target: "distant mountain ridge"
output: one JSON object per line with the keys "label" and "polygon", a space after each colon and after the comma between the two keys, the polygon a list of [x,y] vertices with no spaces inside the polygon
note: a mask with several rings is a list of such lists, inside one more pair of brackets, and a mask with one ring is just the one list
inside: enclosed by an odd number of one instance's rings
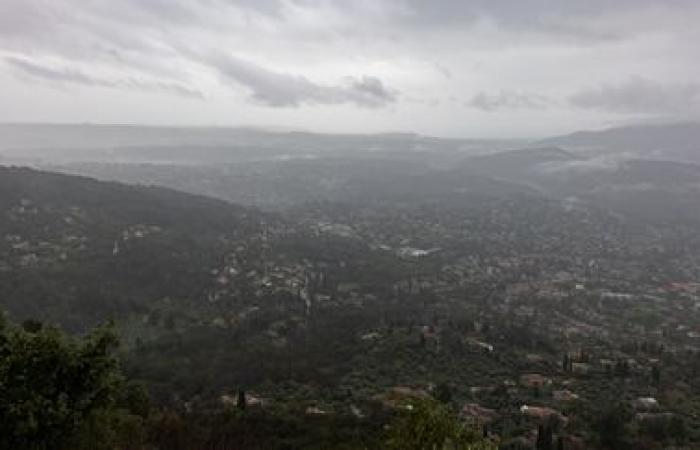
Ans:
{"label": "distant mountain ridge", "polygon": [[677,221],[700,221],[700,165],[680,161],[645,158],[620,158],[613,155],[578,155],[556,148],[543,149],[527,149],[497,153],[489,155],[467,158],[460,168],[467,174],[485,175],[536,189],[544,195],[559,199],[575,198],[622,213],[656,222]]}
{"label": "distant mountain ridge", "polygon": [[458,139],[426,136],[411,133],[329,134],[300,131],[271,131],[260,128],[242,127],[186,127],[76,124],[0,124],[0,156],[16,158],[41,158],[47,160],[89,161],[215,163],[282,157],[288,158],[316,156],[385,153],[403,157],[413,153],[438,154],[484,154],[519,148],[557,148],[579,155],[627,155],[634,157],[700,162],[700,123],[693,122],[627,126],[595,131],[580,131],[529,142],[522,140]]}
{"label": "distant mountain ridge", "polygon": [[[310,201],[363,202],[372,200],[392,202],[429,202],[473,196],[499,197],[523,193],[559,198],[576,197],[603,206],[657,220],[667,220],[674,217],[700,220],[700,136],[700,124],[688,122],[664,125],[640,125],[574,133],[515,147],[504,141],[476,141],[433,138],[413,134],[339,135],[298,132],[276,132],[244,128],[191,128],[100,125],[0,125],[0,156],[33,154],[37,150],[38,161],[27,160],[27,164],[70,173],[85,174],[137,184],[155,184],[222,199],[235,203],[277,210],[292,208]],[[51,162],[52,155],[64,155],[68,161]],[[71,142],[79,142],[80,146],[70,149]],[[53,148],[39,147],[51,143]]]}
{"label": "distant mountain ridge", "polygon": [[329,134],[298,131],[268,131],[263,129],[239,127],[177,127],[122,125],[96,125],[80,124],[70,125],[48,124],[0,124],[0,156],[24,159],[38,158],[49,161],[90,161],[216,163],[233,163],[245,160],[302,157],[335,154],[349,155],[363,153],[459,152],[466,148],[507,147],[507,141],[439,138],[406,133],[350,134]]}
{"label": "distant mountain ridge", "polygon": [[691,161],[700,163],[700,122],[685,122],[681,123],[649,125],[638,125],[614,128],[598,131],[581,131],[566,135],[553,137],[539,141],[538,145],[555,146],[579,153],[598,155],[628,153],[642,157]]}

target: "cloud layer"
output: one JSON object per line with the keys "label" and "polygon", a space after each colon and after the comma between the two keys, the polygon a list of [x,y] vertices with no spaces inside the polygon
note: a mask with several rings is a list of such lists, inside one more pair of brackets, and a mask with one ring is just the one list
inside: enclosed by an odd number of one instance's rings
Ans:
{"label": "cloud layer", "polygon": [[700,119],[700,65],[695,44],[700,38],[700,3],[694,0],[659,1],[655,0],[433,0],[119,0],[3,0],[0,4],[0,100],[18,106],[0,111],[0,121],[60,120],[222,124],[254,123],[339,131],[403,130],[455,135],[504,135],[542,135],[622,121],[663,118]]}
{"label": "cloud layer", "polygon": [[4,62],[31,78],[61,84],[71,84],[122,89],[137,89],[147,91],[161,91],[171,93],[180,96],[203,99],[204,95],[198,91],[176,83],[157,81],[140,80],[132,78],[112,80],[89,75],[79,70],[71,68],[55,68],[43,65],[21,58],[9,56],[4,58]]}

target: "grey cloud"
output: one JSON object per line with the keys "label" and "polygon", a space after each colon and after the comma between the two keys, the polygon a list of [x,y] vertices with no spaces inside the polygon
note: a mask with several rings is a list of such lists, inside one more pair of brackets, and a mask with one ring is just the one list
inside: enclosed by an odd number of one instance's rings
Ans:
{"label": "grey cloud", "polygon": [[[663,9],[683,13],[690,7],[697,7],[697,0],[674,0],[666,2],[655,0],[470,0],[377,0],[376,4],[385,6],[384,11],[388,11],[384,18],[391,26],[416,30],[426,30],[452,28],[462,29],[472,26],[479,21],[485,19],[504,30],[518,32],[533,32],[551,35],[564,36],[586,41],[597,41],[623,38],[627,34],[616,26],[591,26],[591,21],[606,16],[618,14],[635,14],[648,9]],[[336,7],[341,8],[350,15],[361,14],[363,2],[351,2],[331,1]],[[629,17],[624,25],[634,28],[638,24],[630,23]],[[639,23],[640,31],[646,31],[645,25]],[[315,4],[319,2],[305,2]]]}
{"label": "grey cloud", "polygon": [[58,83],[63,83],[122,89],[136,89],[146,91],[154,91],[167,92],[186,97],[201,98],[205,97],[200,91],[175,83],[160,81],[143,80],[131,77],[122,79],[111,80],[90,75],[78,70],[69,68],[58,69],[39,64],[26,59],[8,56],[4,58],[5,63],[27,75],[37,79]]}
{"label": "grey cloud", "polygon": [[63,82],[97,86],[111,86],[111,83],[87,75],[79,71],[72,69],[67,69],[59,70],[40,65],[24,59],[9,56],[4,58],[5,62],[15,68],[35,78],[58,82]]}
{"label": "grey cloud", "polygon": [[118,81],[115,87],[132,88],[147,91],[160,91],[174,94],[185,97],[200,99],[204,99],[205,95],[201,91],[185,86],[181,84],[163,81],[151,81],[136,79],[132,77]]}
{"label": "grey cloud", "polygon": [[380,107],[396,101],[397,95],[396,91],[387,88],[379,78],[365,75],[360,78],[347,77],[348,85],[346,88],[332,88],[335,89],[341,89],[345,93],[340,97],[345,96],[349,100],[368,107]]}
{"label": "grey cloud", "polygon": [[[87,68],[95,62],[125,70],[149,73],[151,77],[174,80],[170,82],[147,82],[132,78],[119,81],[108,80],[70,69],[56,69],[35,64],[28,56],[7,61],[16,68],[33,77],[55,82],[110,87],[168,91],[179,95],[202,97],[201,93],[187,87],[178,73],[171,70],[170,61],[175,60],[184,64],[202,61],[200,48],[195,52],[182,50],[182,43],[163,32],[163,26],[180,26],[183,33],[200,31],[226,33],[218,28],[227,15],[261,14],[278,21],[286,21],[285,12],[289,5],[299,8],[311,8],[322,4],[313,0],[282,1],[278,0],[210,0],[206,2],[186,2],[182,0],[126,0],[122,2],[100,0],[81,6],[59,0],[43,5],[33,0],[8,0],[0,9],[6,11],[5,20],[0,16],[0,25],[13,16],[22,20],[22,25],[11,33],[5,31],[9,27],[0,27],[0,48],[19,55],[37,54],[58,57],[70,63],[78,63]],[[236,58],[226,57],[203,61],[226,79],[248,87],[252,92],[252,99],[258,103],[274,107],[295,106],[303,104],[353,104],[368,108],[378,108],[396,101],[397,93],[375,77],[346,78],[343,83],[336,85],[317,84],[305,77],[267,69]]]}
{"label": "grey cloud", "polygon": [[402,0],[409,8],[416,20],[421,20],[427,23],[443,23],[455,21],[473,20],[479,17],[487,17],[504,24],[536,25],[539,20],[547,16],[581,16],[604,13],[613,10],[627,9],[652,4],[654,0],[617,0],[613,2],[606,0],[559,0],[555,2],[548,0],[503,0],[499,1],[487,0],[439,0],[431,2],[426,2],[422,0]]}
{"label": "grey cloud", "polygon": [[587,109],[596,109],[621,113],[669,113],[686,111],[700,106],[700,84],[694,83],[677,83],[665,84],[642,77],[633,77],[622,82],[614,84],[602,84],[598,87],[582,89],[569,98],[570,103],[574,106]]}
{"label": "grey cloud", "polygon": [[346,77],[344,85],[323,85],[315,83],[303,76],[273,71],[236,57],[218,55],[205,61],[216,69],[226,82],[230,82],[247,87],[251,92],[252,99],[261,104],[273,107],[297,107],[303,104],[312,104],[323,105],[353,103],[361,107],[376,108],[385,106],[396,101],[398,93],[386,87],[380,79],[370,76],[364,76],[360,78]]}
{"label": "grey cloud", "polygon": [[512,91],[504,91],[493,94],[483,92],[479,92],[468,101],[464,105],[484,111],[491,112],[506,109],[545,109],[551,102],[546,96]]}
{"label": "grey cloud", "polygon": [[[382,30],[388,34],[406,31],[406,27],[416,30],[452,27],[464,28],[482,18],[488,18],[502,28],[520,31],[525,29],[558,34],[566,33],[578,36],[597,38],[615,36],[614,32],[587,29],[579,20],[621,11],[641,10],[647,7],[659,7],[659,2],[652,0],[503,0],[496,1],[490,0],[378,0],[356,2],[341,0],[210,0],[199,2],[180,0],[125,0],[118,2],[107,0],[96,0],[89,2],[21,0],[3,0],[0,4],[0,47],[3,37],[13,40],[13,46],[24,47],[26,43],[51,50],[73,54],[84,52],[86,60],[100,55],[96,48],[113,48],[154,53],[164,49],[148,37],[155,36],[157,40],[162,39],[163,30],[175,25],[180,33],[197,29],[210,31],[226,24],[226,16],[247,17],[265,16],[278,22],[280,26],[294,25],[298,17],[288,15],[290,10],[323,8],[336,10],[352,24],[357,24],[354,30]],[[660,5],[669,9],[692,5],[694,0],[677,0]]]}
{"label": "grey cloud", "polygon": [[435,68],[444,78],[448,80],[453,78],[453,76],[452,71],[448,68],[438,63],[434,63]]}
{"label": "grey cloud", "polygon": [[122,3],[130,3],[131,8],[142,11],[151,18],[155,18],[171,22],[177,24],[187,24],[199,20],[198,10],[193,8],[197,2],[187,2],[172,0],[127,0]]}
{"label": "grey cloud", "polygon": [[[222,87],[209,85],[213,75],[249,94],[254,103],[275,107],[342,104],[376,109],[402,100],[394,115],[380,118],[387,127],[413,126],[424,105],[439,105],[449,126],[461,133],[462,125],[454,116],[461,104],[482,111],[529,111],[534,120],[537,110],[563,107],[572,110],[553,121],[571,127],[576,115],[595,127],[594,120],[612,120],[603,114],[586,114],[585,109],[607,111],[657,111],[661,117],[696,117],[700,109],[687,110],[698,105],[697,86],[690,84],[679,86],[646,81],[595,86],[555,100],[528,92],[543,92],[542,82],[552,82],[548,92],[561,92],[568,83],[586,83],[584,68],[595,67],[595,73],[627,73],[630,66],[639,73],[661,73],[665,65],[674,69],[657,80],[664,83],[681,72],[697,79],[698,65],[692,43],[699,33],[693,26],[700,14],[698,0],[453,0],[118,0],[0,0],[0,69],[22,74],[1,93],[11,99],[13,83],[42,81],[65,87],[92,86],[170,93],[186,97],[201,97],[197,85],[219,92]],[[205,119],[218,122],[223,108],[248,108],[212,94],[212,108]],[[325,69],[358,75],[377,75],[327,81],[313,71]],[[208,57],[221,49],[251,59]],[[270,112],[253,107],[249,117],[265,117]],[[443,90],[446,101],[438,104],[430,99]],[[469,91],[469,79],[485,92]],[[164,110],[163,120],[181,113]],[[365,63],[382,69],[382,73],[362,67]],[[562,57],[562,64],[539,63]],[[349,127],[361,128],[365,124],[348,122]],[[100,104],[97,91],[94,99],[80,99]],[[21,113],[31,115],[31,105]],[[531,125],[513,124],[523,130]],[[16,60],[1,60],[11,54]],[[476,72],[477,61],[485,61]],[[116,103],[109,108],[126,108]],[[181,50],[186,44],[192,52]]]}
{"label": "grey cloud", "polygon": [[[446,26],[450,25],[463,26],[481,18],[488,18],[501,25],[518,28],[540,28],[552,19],[565,19],[595,17],[611,13],[634,11],[648,7],[662,6],[669,9],[681,9],[696,4],[696,0],[672,0],[662,4],[657,0],[500,0],[496,1],[492,0],[374,0],[370,2],[338,0],[234,0],[213,0],[209,3],[218,6],[227,4],[275,17],[283,17],[285,8],[292,4],[297,7],[310,9],[331,6],[353,16],[362,16],[369,11],[380,12],[392,21],[407,24],[425,26]],[[146,4],[161,4],[165,0],[147,0]],[[564,29],[564,25],[560,23],[552,29]]]}

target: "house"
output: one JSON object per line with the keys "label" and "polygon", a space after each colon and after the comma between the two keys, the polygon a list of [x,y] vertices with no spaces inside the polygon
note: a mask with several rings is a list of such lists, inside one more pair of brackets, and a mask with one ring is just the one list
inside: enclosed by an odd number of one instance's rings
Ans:
{"label": "house", "polygon": [[410,404],[410,400],[418,400],[430,398],[430,395],[425,390],[402,386],[398,386],[392,388],[386,393],[375,396],[375,400],[378,400],[384,406],[390,409],[395,409],[399,407],[403,404]]}
{"label": "house", "polygon": [[553,392],[553,400],[560,402],[566,402],[573,401],[579,399],[578,395],[569,390],[557,390]]}
{"label": "house", "polygon": [[539,421],[546,421],[554,418],[562,423],[566,423],[567,421],[566,417],[560,412],[552,408],[535,406],[523,405],[520,409],[522,414],[535,419]]}
{"label": "house", "polygon": [[483,407],[478,404],[474,403],[469,403],[464,405],[461,411],[461,416],[467,419],[470,419],[481,424],[487,424],[494,421],[501,416],[494,410],[489,408]]}
{"label": "house", "polygon": [[658,409],[659,405],[658,401],[652,397],[641,397],[636,399],[633,403],[634,409],[648,411]]}
{"label": "house", "polygon": [[[246,406],[258,406],[262,407],[268,401],[264,399],[245,392]],[[220,402],[225,406],[233,407],[237,407],[239,398],[235,395],[224,394],[220,396]]]}
{"label": "house", "polygon": [[311,406],[306,408],[305,413],[308,415],[325,415],[330,414],[330,412],[326,410],[320,408],[316,406]]}
{"label": "house", "polygon": [[469,339],[469,342],[475,349],[490,353],[494,351],[494,346],[485,342],[480,341],[475,339]]}
{"label": "house", "polygon": [[571,364],[571,372],[577,374],[582,375],[590,373],[592,368],[590,364],[587,363],[575,362]]}
{"label": "house", "polygon": [[374,332],[369,332],[362,335],[360,337],[361,340],[366,341],[378,340],[382,337],[380,333],[373,331]]}

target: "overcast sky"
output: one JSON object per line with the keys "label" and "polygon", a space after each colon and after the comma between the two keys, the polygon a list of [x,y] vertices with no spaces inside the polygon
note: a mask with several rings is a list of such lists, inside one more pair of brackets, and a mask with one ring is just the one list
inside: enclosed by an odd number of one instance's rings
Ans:
{"label": "overcast sky", "polygon": [[412,131],[431,135],[470,137],[536,137],[582,129],[646,121],[694,120],[700,118],[700,0],[171,0],[0,0],[0,122],[78,122],[196,125],[252,125],[334,132]]}

